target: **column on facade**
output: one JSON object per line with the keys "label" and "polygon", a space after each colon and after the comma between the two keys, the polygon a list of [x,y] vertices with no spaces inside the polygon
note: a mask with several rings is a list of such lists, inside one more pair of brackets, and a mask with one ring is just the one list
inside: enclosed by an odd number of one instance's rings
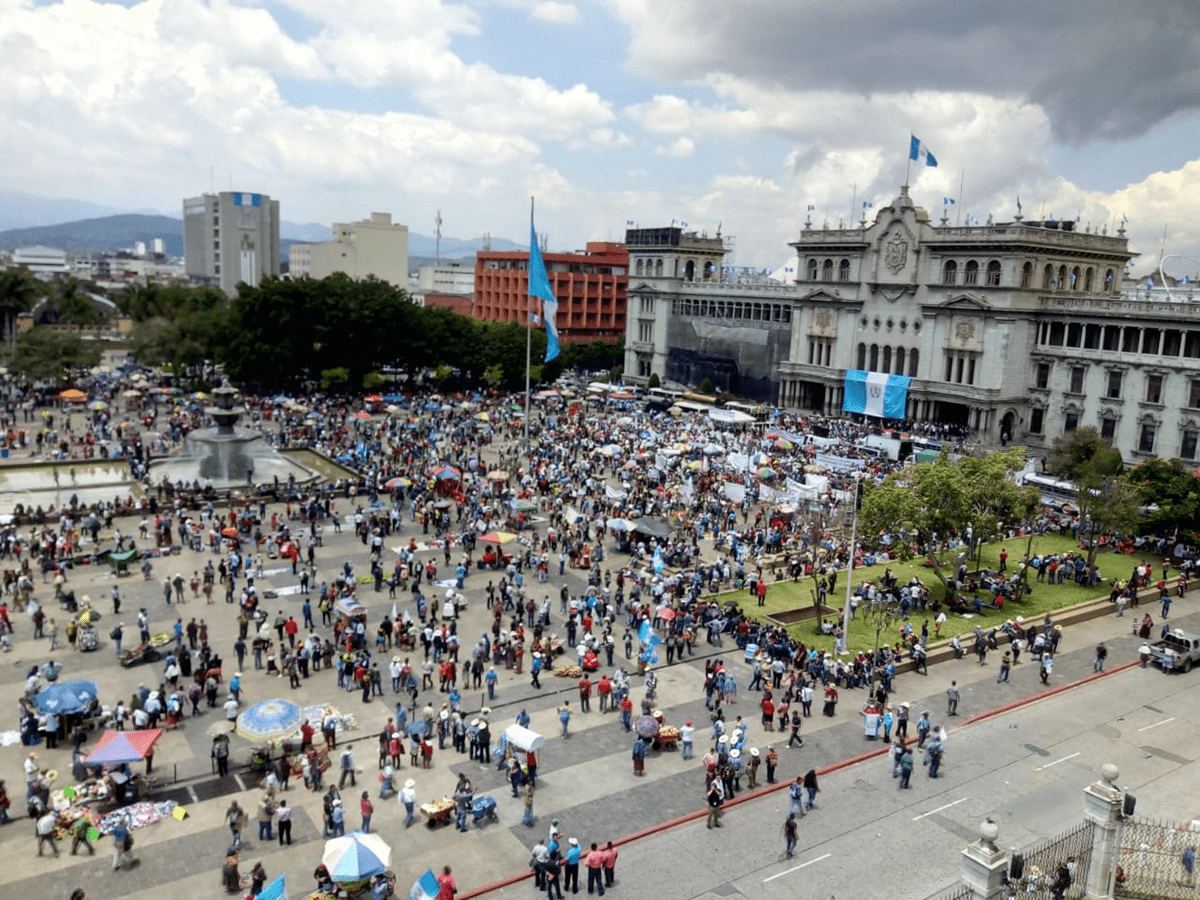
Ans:
{"label": "column on facade", "polygon": [[1102,780],[1091,784],[1084,789],[1085,799],[1084,817],[1092,824],[1092,850],[1085,888],[1087,898],[1101,898],[1109,896],[1109,889],[1114,869],[1118,862],[1118,824],[1122,815],[1124,799],[1122,791],[1114,784],[1120,772],[1116,765],[1110,763],[1101,766]]}
{"label": "column on facade", "polygon": [[963,851],[962,881],[970,891],[971,900],[998,900],[1004,892],[1004,881],[1008,864],[1007,855],[997,846],[996,839],[999,834],[999,826],[989,819],[980,825],[980,839],[968,845]]}

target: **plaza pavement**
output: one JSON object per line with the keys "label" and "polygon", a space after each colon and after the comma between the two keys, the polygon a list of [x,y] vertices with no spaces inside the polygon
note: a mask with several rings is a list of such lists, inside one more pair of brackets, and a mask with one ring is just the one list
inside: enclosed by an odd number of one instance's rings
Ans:
{"label": "plaza pavement", "polygon": [[[904,674],[892,695],[944,723],[944,688],[956,677],[962,690],[959,721],[952,724],[944,780],[930,784],[918,773],[912,792],[898,793],[885,760],[865,761],[824,777],[819,810],[803,822],[796,866],[822,856],[800,871],[763,881],[789,868],[779,862],[785,795],[777,791],[729,809],[724,830],[709,832],[690,821],[622,846],[617,890],[633,884],[667,899],[736,893],[764,896],[804,884],[833,895],[861,887],[861,867],[872,865],[895,898],[921,898],[956,879],[959,852],[985,813],[1002,822],[1002,843],[1020,846],[1075,823],[1082,807],[1079,791],[1106,761],[1122,766],[1122,782],[1140,789],[1144,810],[1184,819],[1200,811],[1178,780],[1198,751],[1184,736],[1196,725],[1197,711],[1184,689],[1195,675],[1168,678],[1151,669],[1119,673],[1002,716],[963,725],[970,716],[1043,691],[1032,662],[1018,666],[1009,684],[995,684],[998,654],[983,668],[972,658],[931,666],[929,676]],[[243,673],[243,706],[278,695],[305,705],[330,703],[359,717],[359,729],[347,735],[363,773],[358,784],[376,799],[373,828],[391,843],[401,892],[427,867],[453,866],[462,892],[471,892],[524,872],[534,840],[556,816],[565,832],[585,842],[615,840],[703,810],[701,762],[670,753],[649,755],[643,780],[632,776],[630,741],[614,715],[574,712],[569,740],[561,740],[555,710],[565,698],[578,707],[576,683],[544,674],[540,692],[523,676],[502,671],[492,717],[495,734],[524,706],[548,741],[541,755],[534,830],[519,825],[523,809],[493,766],[482,766],[448,750],[435,752],[433,769],[411,773],[406,758],[398,779],[416,778],[419,803],[449,793],[460,770],[498,801],[499,822],[457,833],[452,827],[403,829],[403,808],[377,798],[376,737],[393,708],[387,677],[384,697],[363,705],[358,694],[337,690],[335,672],[318,673],[293,692],[285,681],[255,671],[250,655]],[[211,773],[209,729],[223,711],[204,708],[204,714],[162,737],[155,760],[158,795],[182,801],[189,816],[136,831],[138,867],[113,874],[107,838],[100,841],[94,857],[37,858],[31,821],[19,818],[0,829],[0,851],[7,862],[0,879],[13,896],[63,898],[82,884],[90,897],[160,898],[165,887],[181,895],[218,895],[220,865],[230,837],[222,815],[233,798],[252,811],[259,792],[247,767],[250,744],[234,737],[230,777],[217,780]],[[152,632],[167,630],[176,615],[206,619],[212,647],[232,661],[237,605],[190,602],[177,609],[163,604],[161,578],[200,569],[210,555],[185,552],[155,561],[152,580],[137,575],[118,579],[124,598],[121,620],[132,627],[139,606],[149,609]],[[701,690],[704,657],[718,655],[738,674],[739,702],[728,710],[748,720],[750,746],[770,744],[748,691],[750,671],[728,638],[720,649],[701,644],[685,663],[660,667],[659,706],[674,725],[693,718],[701,755],[708,721]],[[92,678],[105,704],[161,679],[161,662],[123,670],[113,654],[109,570],[81,567],[68,573],[77,597],[87,593],[104,614],[97,653],[54,653],[64,665],[63,678]],[[294,779],[286,797],[295,810],[292,848],[259,841],[253,819],[244,835],[243,872],[261,858],[270,877],[286,871],[292,897],[305,896],[322,849],[320,799]],[[803,749],[780,750],[780,779],[852,758],[877,746],[864,741],[858,712],[865,692],[844,690],[836,717],[805,720]],[[1111,667],[1137,656],[1129,618],[1105,617],[1067,629],[1051,686],[1090,676],[1095,641],[1109,640]],[[49,659],[46,641],[33,642],[29,622],[19,616],[13,651],[0,660],[0,692],[14,708],[27,666]],[[328,529],[317,557],[317,586],[348,559],[365,573],[368,550],[352,534]],[[491,622],[481,598],[489,574],[476,571],[467,580],[468,607],[459,630],[465,651]],[[20,814],[25,747],[0,748],[0,769]],[[372,629],[393,604],[386,595],[360,585]],[[527,578],[529,597],[551,594],[554,630],[562,632],[556,597],[562,581],[555,573],[544,587]],[[262,590],[294,587],[289,568],[268,562]],[[68,774],[70,750],[37,748],[41,764]],[[279,609],[301,619],[298,593],[263,604],[271,619]],[[1173,622],[1200,626],[1192,597],[1175,603]],[[385,546],[423,538],[419,524],[407,523]],[[347,830],[358,826],[357,792],[346,786]],[[574,593],[583,589],[582,574],[568,570],[565,580]],[[465,710],[478,708],[478,695],[463,690]],[[641,698],[641,679],[634,678],[634,704]],[[503,891],[531,891],[527,880]],[[65,620],[52,602],[47,615]],[[1148,739],[1135,729],[1155,728]]]}

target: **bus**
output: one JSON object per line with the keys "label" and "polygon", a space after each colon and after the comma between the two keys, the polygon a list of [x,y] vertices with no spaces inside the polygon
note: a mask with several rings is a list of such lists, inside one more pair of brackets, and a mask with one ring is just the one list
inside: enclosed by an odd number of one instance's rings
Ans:
{"label": "bus", "polygon": [[756,424],[764,425],[769,423],[771,415],[771,408],[766,406],[751,404],[734,401],[730,401],[725,404],[726,409],[734,410],[751,416]]}
{"label": "bus", "polygon": [[659,387],[654,387],[647,390],[644,398],[647,408],[656,411],[664,411],[672,406],[683,396],[682,392]]}
{"label": "bus", "polygon": [[1078,488],[1072,481],[1059,479],[1045,473],[1027,472],[1021,475],[1019,483],[1025,486],[1032,486],[1040,492],[1042,503],[1068,513],[1077,511],[1078,503]]}

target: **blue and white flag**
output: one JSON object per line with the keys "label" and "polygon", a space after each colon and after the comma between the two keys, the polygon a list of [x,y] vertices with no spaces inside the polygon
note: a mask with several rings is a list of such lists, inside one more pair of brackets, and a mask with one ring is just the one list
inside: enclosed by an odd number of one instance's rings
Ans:
{"label": "blue and white flag", "polygon": [[533,325],[538,326],[542,325],[542,320],[540,316],[535,313],[530,313],[530,319]]}
{"label": "blue and white flag", "polygon": [[551,287],[541,252],[539,246],[531,212],[531,241],[529,265],[529,296],[540,299],[542,303],[542,313],[545,320],[547,347],[544,361],[548,363],[559,355],[560,351],[556,321],[558,304]]}
{"label": "blue and white flag", "polygon": [[639,628],[639,640],[643,643],[648,643],[652,634],[649,620],[643,620]]}
{"label": "blue and white flag", "polygon": [[816,209],[815,205],[810,204],[806,206],[806,211],[813,211]]}
{"label": "blue and white flag", "polygon": [[873,203],[870,201],[862,201],[862,209],[867,209],[873,207]]}
{"label": "blue and white flag", "polygon": [[656,575],[660,575],[664,569],[665,563],[660,548],[656,547],[653,555],[652,566],[653,570]]}
{"label": "blue and white flag", "polygon": [[923,143],[917,137],[910,135],[910,159],[916,161],[924,160],[925,165],[929,167],[936,167],[938,164],[936,158]]}
{"label": "blue and white flag", "polygon": [[911,379],[905,376],[855,370],[847,370],[845,383],[843,411],[878,417],[897,419],[905,417],[907,393]]}
{"label": "blue and white flag", "polygon": [[437,879],[431,869],[427,869],[410,888],[409,900],[435,900],[440,890]]}
{"label": "blue and white flag", "polygon": [[256,900],[289,900],[286,889],[284,875],[282,874],[265,886],[256,896]]}
{"label": "blue and white flag", "polygon": [[949,197],[943,197],[943,205],[945,206],[956,205],[956,199]]}

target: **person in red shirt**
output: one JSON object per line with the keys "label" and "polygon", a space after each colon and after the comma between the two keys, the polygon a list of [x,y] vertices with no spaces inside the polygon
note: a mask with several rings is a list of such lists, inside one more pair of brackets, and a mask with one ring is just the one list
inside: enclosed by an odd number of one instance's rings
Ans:
{"label": "person in red shirt", "polygon": [[602,675],[597,685],[597,692],[599,699],[600,712],[605,712],[608,707],[608,703],[611,696],[612,685],[607,675]]}
{"label": "person in red shirt", "polygon": [[762,723],[765,731],[773,731],[773,718],[775,711],[775,705],[770,696],[765,696],[761,702],[762,716]]}
{"label": "person in red shirt", "polygon": [[615,866],[618,853],[612,841],[608,841],[602,853],[604,877],[605,887],[613,887],[615,878]]}
{"label": "person in red shirt", "polygon": [[587,855],[585,861],[588,872],[587,890],[590,895],[596,890],[602,897],[606,891],[603,881],[603,855],[598,849],[597,843],[593,842],[590,846],[590,851]]}
{"label": "person in red shirt", "polygon": [[586,672],[578,683],[581,711],[585,712],[590,711],[590,700],[592,684]]}
{"label": "person in red shirt", "polygon": [[295,639],[299,628],[298,624],[293,617],[289,616],[288,620],[284,623],[284,631],[288,638],[290,647],[295,648]]}
{"label": "person in red shirt", "polygon": [[369,792],[363,791],[361,797],[360,809],[362,817],[362,832],[366,834],[370,833],[370,823],[374,808],[369,796]]}
{"label": "person in red shirt", "polygon": [[633,707],[631,700],[627,694],[620,700],[620,712],[622,724],[627,732],[632,731],[631,715]]}
{"label": "person in red shirt", "polygon": [[435,900],[452,900],[457,892],[457,885],[452,875],[450,865],[443,866],[443,872],[436,876],[439,887]]}

